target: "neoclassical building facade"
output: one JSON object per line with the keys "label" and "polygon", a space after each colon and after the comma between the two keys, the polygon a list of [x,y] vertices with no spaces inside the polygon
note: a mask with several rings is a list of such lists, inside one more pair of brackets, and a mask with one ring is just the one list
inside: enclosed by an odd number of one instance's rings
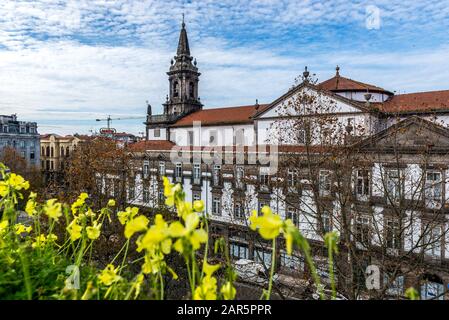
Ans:
{"label": "neoclassical building facade", "polygon": [[[169,93],[163,107],[163,114],[153,115],[149,106],[146,123],[146,140],[130,145],[135,164],[126,181],[128,202],[143,207],[154,208],[164,204],[161,176],[168,176],[173,182],[182,184],[188,201],[203,199],[212,222],[212,235],[226,237],[233,260],[248,260],[267,267],[271,262],[271,249],[264,241],[256,237],[248,230],[248,219],[251,211],[268,205],[284,218],[290,218],[312,244],[319,274],[325,279],[329,278],[322,235],[331,230],[339,231],[341,247],[340,260],[336,265],[339,285],[343,293],[359,291],[359,297],[387,296],[402,297],[409,286],[419,288],[422,299],[441,299],[445,297],[449,280],[449,186],[447,179],[449,172],[449,91],[422,92],[396,95],[391,91],[342,76],[338,66],[334,77],[318,83],[312,80],[306,67],[302,81],[270,103],[211,109],[204,108],[199,97],[199,74],[196,60],[191,56],[186,28],[183,22],[176,54],[167,73],[169,80]],[[289,257],[283,250],[277,250],[279,282],[294,289],[288,293],[294,296],[306,286],[303,281],[309,271],[300,251]],[[367,267],[373,265],[380,269],[380,284],[371,291],[365,285]]]}

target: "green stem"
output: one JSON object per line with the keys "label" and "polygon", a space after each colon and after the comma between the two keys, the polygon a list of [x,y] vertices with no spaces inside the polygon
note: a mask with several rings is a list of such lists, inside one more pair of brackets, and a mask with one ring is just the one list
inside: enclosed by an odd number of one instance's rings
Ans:
{"label": "green stem", "polygon": [[332,296],[333,301],[336,297],[336,292],[334,275],[333,256],[333,252],[332,247],[330,244],[328,247],[329,271],[331,284]]}
{"label": "green stem", "polygon": [[23,253],[21,249],[19,249],[19,256],[21,261],[22,267],[22,271],[24,276],[25,286],[27,294],[27,297],[30,301],[32,298],[32,290],[30,278],[29,269],[28,263],[25,256],[24,257]]}
{"label": "green stem", "polygon": [[276,255],[276,238],[273,239],[272,248],[272,255],[271,268],[269,282],[268,291],[266,296],[266,300],[269,300],[271,296],[273,279],[275,267]]}

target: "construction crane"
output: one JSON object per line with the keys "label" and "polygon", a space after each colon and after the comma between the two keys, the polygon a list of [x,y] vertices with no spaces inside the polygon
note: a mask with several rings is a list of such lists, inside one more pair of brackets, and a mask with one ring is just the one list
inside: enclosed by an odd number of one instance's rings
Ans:
{"label": "construction crane", "polygon": [[104,119],[96,119],[97,122],[102,121],[107,121],[107,129],[110,130],[111,130],[110,123],[111,125],[112,120],[116,121],[117,120],[126,120],[139,119],[143,119],[147,118],[143,116],[138,117],[134,117],[116,118],[111,118],[111,117],[109,114],[108,117]]}

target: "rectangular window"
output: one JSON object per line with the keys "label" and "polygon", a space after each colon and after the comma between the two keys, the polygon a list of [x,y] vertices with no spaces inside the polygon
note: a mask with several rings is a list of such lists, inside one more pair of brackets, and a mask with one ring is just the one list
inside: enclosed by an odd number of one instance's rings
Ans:
{"label": "rectangular window", "polygon": [[291,219],[293,223],[296,227],[299,227],[299,220],[300,222],[299,215],[299,211],[292,207],[288,207],[286,213],[286,219]]}
{"label": "rectangular window", "polygon": [[235,180],[236,188],[241,189],[245,188],[244,187],[244,181],[243,183],[244,175],[244,169],[242,166],[238,166],[236,167]]}
{"label": "rectangular window", "polygon": [[271,264],[271,251],[264,250],[262,249],[257,249],[257,247],[254,251],[254,261],[257,263],[259,263],[268,268]]}
{"label": "rectangular window", "polygon": [[144,203],[148,203],[150,200],[150,194],[148,186],[144,186],[143,189],[143,201]]}
{"label": "rectangular window", "polygon": [[235,131],[235,139],[234,144],[240,146],[246,145],[245,144],[245,136],[244,129],[239,129]]}
{"label": "rectangular window", "polygon": [[269,168],[260,168],[259,176],[259,180],[260,188],[262,191],[269,191],[270,177],[267,170]]}
{"label": "rectangular window", "polygon": [[356,241],[363,245],[369,245],[371,242],[371,221],[370,217],[366,216],[357,216],[355,220],[355,237]]}
{"label": "rectangular window", "polygon": [[20,148],[25,148],[26,144],[25,145],[25,141],[21,140],[23,141],[20,141]]}
{"label": "rectangular window", "polygon": [[241,202],[236,202],[234,205],[234,218],[240,220],[241,220],[245,219],[245,215],[244,208]]}
{"label": "rectangular window", "polygon": [[425,253],[430,256],[437,257],[441,257],[441,247],[442,239],[441,226],[436,226],[432,227],[428,227],[422,232],[424,232],[424,236],[423,240],[424,240]]}
{"label": "rectangular window", "polygon": [[182,163],[177,163],[175,169],[175,181],[177,182],[181,182],[182,180]]}
{"label": "rectangular window", "polygon": [[129,183],[128,188],[128,198],[129,200],[133,200],[135,197],[135,187],[134,183]]}
{"label": "rectangular window", "polygon": [[242,259],[248,259],[249,257],[249,250],[248,245],[244,244],[236,243],[230,243],[230,254],[235,260]]}
{"label": "rectangular window", "polygon": [[332,231],[332,224],[330,212],[327,210],[323,210],[321,214],[322,216],[322,222],[324,233],[327,233]]}
{"label": "rectangular window", "polygon": [[188,145],[192,146],[193,144],[194,146],[194,132],[192,131],[188,131]]}
{"label": "rectangular window", "polygon": [[401,248],[401,237],[400,226],[399,221],[391,219],[386,220],[386,240],[385,238],[387,248],[397,250]]}
{"label": "rectangular window", "polygon": [[356,194],[359,196],[368,196],[370,193],[370,178],[368,170],[364,169],[358,169],[360,170],[356,170]]}
{"label": "rectangular window", "polygon": [[165,167],[165,162],[161,162],[163,161],[159,162],[159,175],[161,176],[165,176],[166,172]]}
{"label": "rectangular window", "polygon": [[425,193],[426,199],[436,201],[441,201],[442,199],[442,176],[441,172],[435,171],[428,171],[426,174],[425,189]]}
{"label": "rectangular window", "polygon": [[387,198],[388,198],[395,201],[400,199],[401,194],[402,190],[401,185],[401,171],[396,169],[391,169],[393,170],[387,170],[386,173],[386,186]]}
{"label": "rectangular window", "polygon": [[404,276],[402,275],[398,275],[393,279],[390,278],[393,277],[388,274],[389,273],[384,273],[384,286],[388,288],[386,291],[387,294],[400,297],[403,295],[404,291]]}
{"label": "rectangular window", "polygon": [[198,201],[201,200],[201,193],[199,192],[194,192],[193,195],[193,199],[194,201]]}
{"label": "rectangular window", "polygon": [[221,175],[221,166],[219,165],[214,165],[213,171],[213,175],[212,180],[214,186],[216,186],[220,185]]}
{"label": "rectangular window", "polygon": [[221,201],[220,197],[213,197],[212,206],[212,214],[219,216],[221,215]]}
{"label": "rectangular window", "polygon": [[421,297],[419,297],[423,300],[444,300],[444,297],[445,287],[442,283],[430,281],[425,281],[421,286]]}
{"label": "rectangular window", "polygon": [[293,255],[289,255],[285,252],[281,252],[280,261],[281,266],[288,269],[297,271],[301,271],[304,270],[304,260],[301,258],[297,256]]}
{"label": "rectangular window", "polygon": [[157,129],[154,129],[154,137],[160,137],[160,133],[161,133],[159,128],[155,128]]}
{"label": "rectangular window", "polygon": [[291,192],[297,192],[298,190],[298,170],[294,169],[288,169],[287,174],[287,181],[288,191]]}
{"label": "rectangular window", "polygon": [[158,200],[160,205],[165,203],[164,187],[160,187],[158,191]]}
{"label": "rectangular window", "polygon": [[144,161],[143,168],[143,178],[148,178],[149,176],[149,163],[148,161]]}
{"label": "rectangular window", "polygon": [[320,170],[319,173],[319,190],[320,196],[326,196],[330,195],[331,189],[331,172],[328,170]]}
{"label": "rectangular window", "polygon": [[200,164],[194,164],[193,167],[193,184],[200,184],[201,182],[201,169]]}
{"label": "rectangular window", "polygon": [[26,157],[25,152],[26,151],[21,151],[20,154],[23,159],[25,159],[25,155]]}
{"label": "rectangular window", "polygon": [[30,150],[30,159],[33,159],[31,160],[35,159],[35,153],[33,149],[31,152]]}

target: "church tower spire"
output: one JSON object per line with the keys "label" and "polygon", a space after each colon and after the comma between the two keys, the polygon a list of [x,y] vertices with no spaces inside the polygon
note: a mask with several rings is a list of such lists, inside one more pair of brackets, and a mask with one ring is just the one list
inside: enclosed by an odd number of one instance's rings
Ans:
{"label": "church tower spire", "polygon": [[200,74],[196,65],[196,60],[192,63],[194,57],[191,56],[186,27],[183,14],[183,17],[176,55],[171,62],[171,66],[167,74],[169,77],[169,98],[164,105],[164,114],[172,116],[175,115],[182,116],[201,109],[202,105],[200,102],[198,94],[198,84]]}

